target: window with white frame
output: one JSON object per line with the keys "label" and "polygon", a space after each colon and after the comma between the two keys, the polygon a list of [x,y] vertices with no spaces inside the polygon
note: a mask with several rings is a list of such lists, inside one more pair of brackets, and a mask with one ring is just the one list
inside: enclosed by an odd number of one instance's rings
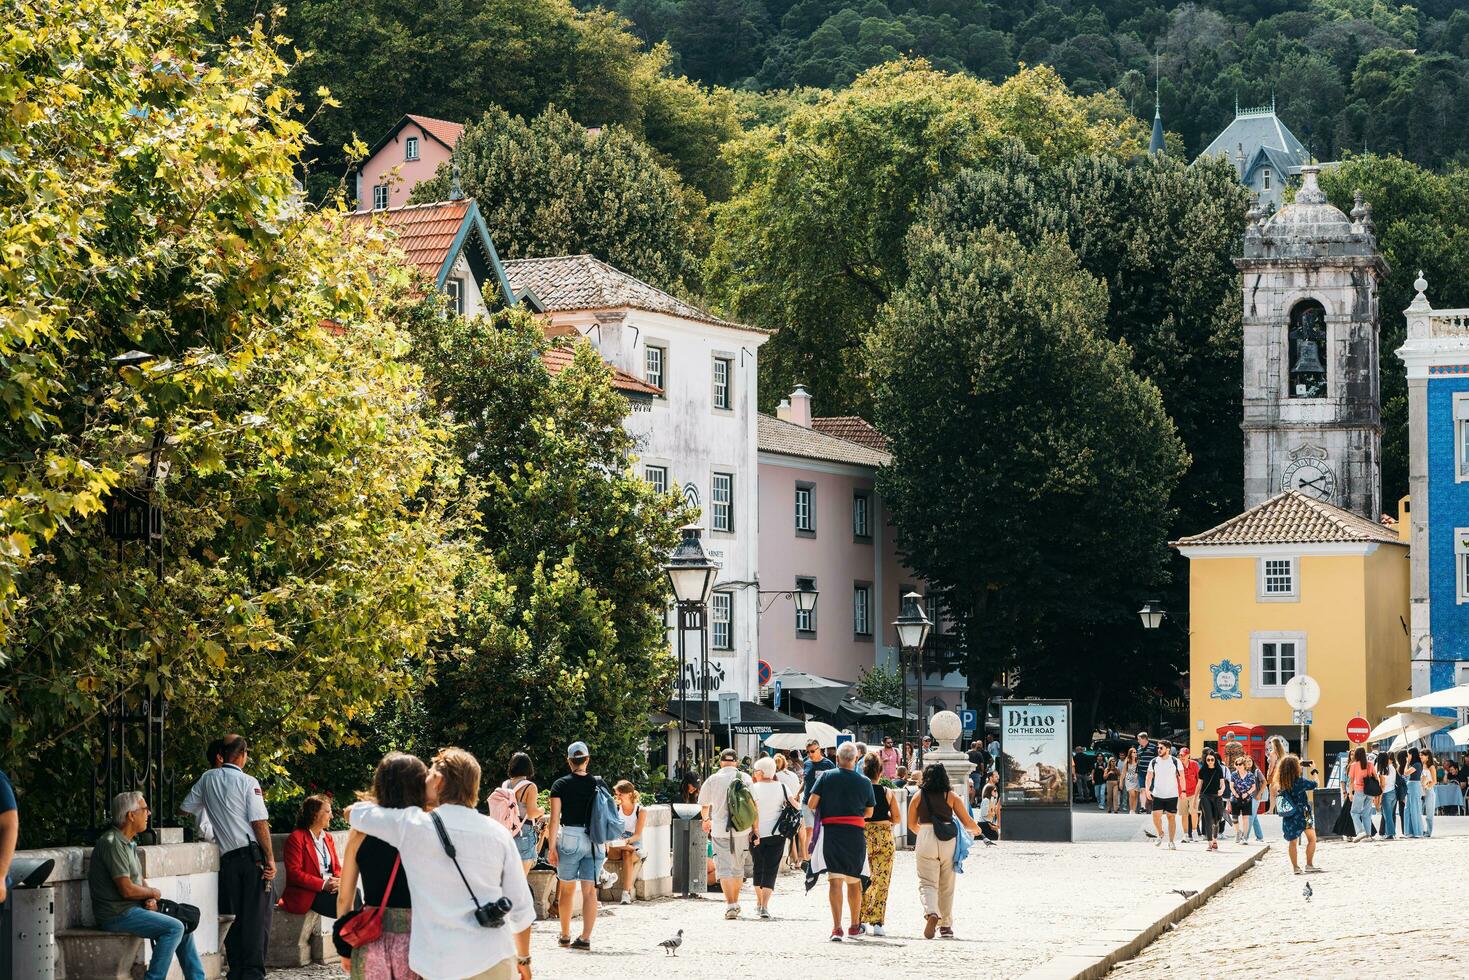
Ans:
{"label": "window with white frame", "polygon": [[711,486],[711,531],[733,532],[733,474],[716,472],[712,475]]}
{"label": "window with white frame", "polygon": [[1453,541],[1456,571],[1456,586],[1457,602],[1461,604],[1469,601],[1469,542],[1469,528],[1454,528],[1453,535]]}
{"label": "window with white frame", "polygon": [[713,405],[715,409],[727,410],[732,407],[731,384],[733,365],[732,359],[725,357],[714,357],[712,364],[713,390]]}
{"label": "window with white frame", "polygon": [[795,488],[794,511],[795,530],[799,533],[806,534],[814,534],[815,530],[814,509],[814,485],[807,483],[797,483]]}
{"label": "window with white frame", "polygon": [[854,587],[853,600],[853,630],[855,635],[859,637],[868,637],[872,636],[871,613],[871,604],[872,588],[870,584],[862,583],[855,583]]}
{"label": "window with white frame", "polygon": [[1271,188],[1272,176],[1272,172],[1270,168],[1264,168],[1262,171],[1262,190],[1269,191]]}
{"label": "window with white frame", "polygon": [[668,471],[666,466],[644,466],[644,478],[660,494],[668,492]]}
{"label": "window with white frame", "polygon": [[[1455,665],[1455,687],[1461,687],[1469,684],[1469,663],[1460,663]],[[1469,724],[1469,708],[1459,708],[1458,713],[1458,726]]]}
{"label": "window with white frame", "polygon": [[1290,632],[1252,634],[1252,646],[1251,695],[1259,697],[1284,696],[1284,686],[1292,677],[1306,672],[1305,634]]}
{"label": "window with white frame", "polygon": [[[797,633],[801,635],[814,636],[816,631],[815,614],[814,610],[802,610],[797,608],[795,614],[795,625]],[[795,591],[816,591],[816,585],[815,578],[798,576],[795,580]]]}
{"label": "window with white frame", "polygon": [[732,594],[728,592],[715,592],[711,596],[711,645],[714,650],[733,650],[732,617]]}
{"label": "window with white frame", "polygon": [[1258,560],[1259,577],[1258,590],[1258,598],[1263,601],[1275,601],[1294,600],[1299,596],[1297,578],[1298,560],[1293,557],[1265,557]]}
{"label": "window with white frame", "polygon": [[871,539],[870,517],[871,499],[866,492],[854,492],[852,510],[853,534],[855,538],[864,539]]}
{"label": "window with white frame", "polygon": [[939,628],[940,616],[939,601],[938,596],[930,592],[924,596],[924,606],[925,614],[928,618],[931,624],[931,633],[937,633],[941,632]]}
{"label": "window with white frame", "polygon": [[661,390],[665,388],[665,358],[666,352],[664,348],[650,344],[645,347],[645,369],[644,380],[649,384],[657,387]]}
{"label": "window with white frame", "polygon": [[410,161],[415,161],[419,159],[419,138],[415,136],[410,136],[405,139],[405,160]]}
{"label": "window with white frame", "polygon": [[1453,412],[1455,431],[1454,445],[1455,449],[1455,482],[1469,482],[1469,392],[1454,393],[1453,400]]}
{"label": "window with white frame", "polygon": [[379,210],[386,209],[389,204],[389,187],[385,184],[373,185],[372,194],[372,206],[374,210]]}
{"label": "window with white frame", "polygon": [[454,312],[461,315],[465,312],[464,301],[464,281],[459,278],[449,278],[445,284],[445,291],[449,298]]}

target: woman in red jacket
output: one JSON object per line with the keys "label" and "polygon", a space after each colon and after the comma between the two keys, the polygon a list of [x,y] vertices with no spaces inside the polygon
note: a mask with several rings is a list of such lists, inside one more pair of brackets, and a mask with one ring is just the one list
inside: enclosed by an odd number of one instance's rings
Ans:
{"label": "woman in red jacket", "polygon": [[341,870],[333,838],[326,830],[333,816],[330,798],[314,794],[303,801],[295,829],[287,839],[284,848],[286,885],[280,904],[285,911],[300,915],[312,910],[327,918],[336,918],[336,894],[338,890]]}

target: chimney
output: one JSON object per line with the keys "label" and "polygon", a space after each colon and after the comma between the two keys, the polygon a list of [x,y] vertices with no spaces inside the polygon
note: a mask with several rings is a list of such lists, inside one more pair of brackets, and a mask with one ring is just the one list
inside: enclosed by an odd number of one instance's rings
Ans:
{"label": "chimney", "polygon": [[791,405],[789,400],[783,398],[778,404],[776,412],[776,416],[779,420],[786,421],[791,421]]}
{"label": "chimney", "polygon": [[810,429],[812,417],[811,406],[812,398],[803,385],[798,384],[789,397],[790,407],[787,420],[794,424]]}

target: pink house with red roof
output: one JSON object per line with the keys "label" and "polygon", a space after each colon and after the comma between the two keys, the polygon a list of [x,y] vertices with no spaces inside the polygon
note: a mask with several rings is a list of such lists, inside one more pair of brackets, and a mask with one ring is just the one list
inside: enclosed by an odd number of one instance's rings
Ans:
{"label": "pink house with red roof", "polygon": [[356,174],[358,211],[380,210],[406,205],[413,189],[418,183],[434,176],[440,164],[447,162],[464,128],[462,124],[409,113],[370,148],[368,157]]}

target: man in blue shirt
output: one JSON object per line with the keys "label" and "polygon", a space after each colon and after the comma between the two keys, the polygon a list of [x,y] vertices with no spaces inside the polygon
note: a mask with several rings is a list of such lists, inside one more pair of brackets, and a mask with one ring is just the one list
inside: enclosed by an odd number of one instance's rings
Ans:
{"label": "man in blue shirt", "polygon": [[[1151,763],[1158,755],[1157,745],[1151,741],[1147,732],[1139,731],[1137,735],[1137,763],[1140,782],[1145,779]],[[1150,805],[1145,795],[1140,803],[1145,812],[1151,809]]]}

